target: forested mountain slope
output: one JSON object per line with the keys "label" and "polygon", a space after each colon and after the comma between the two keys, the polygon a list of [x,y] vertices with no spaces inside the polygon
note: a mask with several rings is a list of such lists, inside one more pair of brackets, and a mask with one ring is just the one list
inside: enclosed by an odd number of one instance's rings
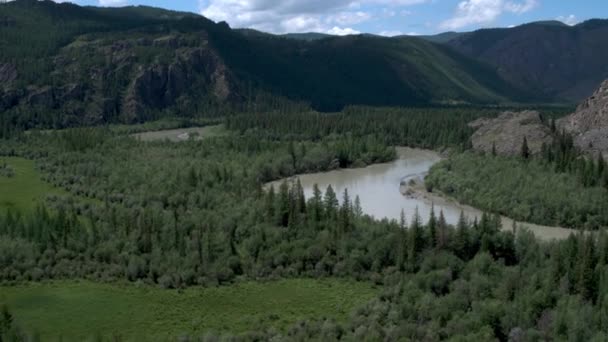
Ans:
{"label": "forested mountain slope", "polygon": [[24,128],[35,126],[63,127],[81,123],[126,122],[142,121],[167,114],[191,115],[231,108],[242,108],[253,103],[277,105],[286,101],[307,103],[320,110],[335,110],[351,104],[379,105],[421,105],[455,103],[493,104],[535,99],[508,85],[490,68],[441,45],[410,37],[392,39],[369,36],[332,37],[312,42],[260,34],[243,34],[224,23],[214,23],[198,15],[144,7],[129,7],[117,9],[86,7],[48,1],[18,0],[0,5],[0,24],[2,31],[0,42],[0,109],[2,120]]}
{"label": "forested mountain slope", "polygon": [[543,95],[558,101],[579,102],[591,94],[608,75],[608,20],[595,19],[584,22],[575,26],[568,26],[562,23],[553,21],[532,23],[511,28],[491,29],[484,29],[460,35],[450,40],[446,44],[458,51],[495,67],[500,76],[517,87],[539,95]]}

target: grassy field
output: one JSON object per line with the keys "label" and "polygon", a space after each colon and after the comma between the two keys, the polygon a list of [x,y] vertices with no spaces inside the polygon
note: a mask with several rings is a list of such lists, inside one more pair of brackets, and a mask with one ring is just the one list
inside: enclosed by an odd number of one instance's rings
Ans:
{"label": "grassy field", "polygon": [[197,140],[210,137],[222,136],[226,134],[226,130],[224,125],[211,125],[213,126],[196,127],[176,129],[153,131],[133,134],[133,136],[142,141],[155,141],[167,139],[174,142],[185,141],[191,138]]}
{"label": "grassy field", "polygon": [[192,288],[179,292],[175,290],[164,290],[148,286],[99,284],[88,282],[58,282],[42,284],[38,283],[12,287],[0,287],[0,301],[8,304],[19,325],[27,330],[39,332],[43,340],[55,340],[63,337],[63,341],[78,341],[90,338],[98,334],[122,337],[127,340],[168,340],[184,334],[200,336],[210,331],[218,333],[227,332],[238,333],[265,327],[285,328],[299,320],[327,318],[342,320],[357,306],[374,297],[377,291],[369,284],[334,279],[328,280],[296,279],[262,283],[252,282],[216,288]]}
{"label": "grassy field", "polygon": [[14,177],[9,177],[0,175],[0,210],[4,210],[11,208],[26,211],[34,208],[38,200],[43,199],[46,194],[65,194],[65,191],[56,188],[41,179],[39,173],[35,170],[33,161],[22,158],[12,157],[0,157],[0,165],[7,164],[14,172]]}

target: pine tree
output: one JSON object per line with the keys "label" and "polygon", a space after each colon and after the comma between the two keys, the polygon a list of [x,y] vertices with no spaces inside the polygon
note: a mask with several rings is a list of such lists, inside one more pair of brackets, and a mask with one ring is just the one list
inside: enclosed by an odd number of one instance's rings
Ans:
{"label": "pine tree", "polygon": [[265,207],[266,220],[272,223],[275,219],[276,197],[275,190],[273,185],[272,184],[270,188],[268,191],[266,196]]}
{"label": "pine tree", "polygon": [[340,208],[340,220],[339,218],[340,232],[341,234],[350,230],[351,220],[351,215],[352,213],[350,199],[347,189],[344,189],[343,196],[342,206]]}
{"label": "pine tree", "polygon": [[363,211],[360,200],[359,195],[356,195],[354,205],[354,214],[356,218],[359,218],[363,216]]}
{"label": "pine tree", "polygon": [[437,219],[435,214],[434,205],[433,203],[431,207],[430,217],[427,225],[428,229],[428,233],[429,235],[428,239],[430,247],[435,247],[435,244],[437,240]]}
{"label": "pine tree", "polygon": [[447,233],[447,229],[448,229],[446,220],[444,215],[443,210],[440,210],[439,218],[437,224],[438,229],[437,240],[437,247],[441,249],[445,248],[447,244],[447,238],[448,240]]}
{"label": "pine tree", "polygon": [[408,256],[408,264],[410,272],[415,272],[420,252],[424,249],[424,242],[423,229],[421,220],[417,207],[416,209],[409,228]]}
{"label": "pine tree", "polygon": [[278,224],[284,227],[288,227],[289,223],[290,205],[290,192],[288,183],[285,181],[280,184],[279,190],[278,213]]}
{"label": "pine tree", "polygon": [[321,221],[321,220],[323,216],[323,202],[322,193],[317,184],[315,183],[313,186],[313,196],[311,200],[312,206],[312,208],[311,208],[314,221],[317,222]]}
{"label": "pine tree", "polygon": [[524,137],[521,149],[521,157],[526,160],[529,159],[530,155],[530,151],[528,145],[527,139],[524,135]]}
{"label": "pine tree", "polygon": [[334,219],[336,218],[337,210],[339,206],[339,202],[335,193],[331,185],[328,185],[324,197],[325,211],[329,219]]}
{"label": "pine tree", "polygon": [[469,258],[469,234],[465,216],[462,210],[457,224],[455,238],[454,236],[453,248],[456,255],[465,260]]}
{"label": "pine tree", "polygon": [[577,275],[578,276],[576,289],[585,299],[590,300],[594,298],[596,291],[595,274],[594,270],[596,265],[595,254],[595,238],[590,234],[586,238],[581,236],[582,250],[580,250],[577,263],[578,268]]}
{"label": "pine tree", "polygon": [[306,200],[304,192],[303,187],[299,178],[298,178],[296,182],[295,190],[296,202],[296,211],[301,214],[307,213],[306,212]]}

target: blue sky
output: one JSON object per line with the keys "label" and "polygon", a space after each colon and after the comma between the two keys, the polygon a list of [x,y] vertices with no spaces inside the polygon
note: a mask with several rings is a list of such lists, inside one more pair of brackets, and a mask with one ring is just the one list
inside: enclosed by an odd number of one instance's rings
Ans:
{"label": "blue sky", "polygon": [[336,34],[346,34],[363,32],[387,35],[410,34],[432,34],[447,31],[467,31],[487,27],[508,27],[532,21],[557,19],[571,25],[592,18],[608,18],[608,0],[74,0],[73,2],[83,5],[117,6],[132,5],[146,5],[199,13],[215,21],[225,20],[233,27],[248,27],[275,33],[300,32],[320,32]]}

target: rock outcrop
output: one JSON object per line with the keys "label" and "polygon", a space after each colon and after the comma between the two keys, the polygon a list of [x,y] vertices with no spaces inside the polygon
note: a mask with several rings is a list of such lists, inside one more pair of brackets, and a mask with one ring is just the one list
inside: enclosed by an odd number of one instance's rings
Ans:
{"label": "rock outcrop", "polygon": [[608,80],[605,80],[594,94],[579,105],[576,112],[562,119],[558,123],[558,127],[573,135],[575,146],[586,152],[596,154],[601,152],[608,158]]}
{"label": "rock outcrop", "polygon": [[540,114],[535,111],[523,111],[521,112],[505,112],[496,118],[492,119],[484,118],[479,119],[470,123],[469,126],[477,130],[472,137],[473,148],[476,150],[490,153],[494,147],[497,154],[504,155],[518,155],[521,151],[522,145],[525,137],[531,154],[535,154],[540,152],[543,144],[552,144],[553,138],[550,128],[543,123]]}
{"label": "rock outcrop", "polygon": [[13,64],[5,63],[0,63],[0,87],[4,88],[8,85],[10,85],[13,81],[17,79],[18,74],[16,69],[14,65]]}
{"label": "rock outcrop", "polygon": [[66,125],[72,122],[95,124],[114,120],[130,123],[148,119],[150,113],[169,110],[179,111],[192,105],[212,103],[237,103],[241,100],[233,74],[217,51],[210,45],[206,32],[199,32],[197,36],[188,38],[176,35],[147,36],[143,38],[126,34],[118,39],[93,39],[84,35],[61,49],[52,60],[54,65],[52,75],[53,79],[62,81],[59,86],[52,86],[44,83],[27,85],[21,88],[11,87],[20,76],[14,65],[0,62],[0,111],[19,106],[29,109],[42,108],[61,112]]}

